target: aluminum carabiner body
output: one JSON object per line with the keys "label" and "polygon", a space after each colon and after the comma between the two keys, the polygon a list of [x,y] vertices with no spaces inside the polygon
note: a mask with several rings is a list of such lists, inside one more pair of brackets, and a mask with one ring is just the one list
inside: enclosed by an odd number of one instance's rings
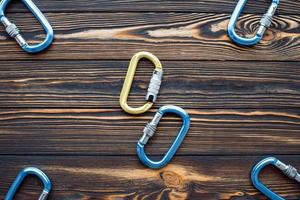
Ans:
{"label": "aluminum carabiner body", "polygon": [[[137,153],[139,158],[142,163],[150,168],[156,169],[161,168],[168,164],[169,163],[180,146],[185,137],[188,132],[190,125],[190,118],[188,114],[181,108],[176,106],[168,105],[160,108],[150,123],[147,124],[143,131],[143,135],[137,144]],[[146,154],[145,155],[145,150],[144,148],[148,141],[154,134],[158,125],[159,122],[165,113],[173,113],[180,116],[182,119],[182,126],[176,138],[171,146],[167,152],[164,156],[160,161],[154,161],[148,158]]]}
{"label": "aluminum carabiner body", "polygon": [[[162,66],[158,58],[152,54],[148,52],[139,52],[133,56],[130,62],[129,67],[127,72],[122,90],[120,96],[120,105],[125,112],[132,114],[140,114],[145,112],[150,109],[157,98],[162,80],[163,72]],[[127,100],[130,92],[137,66],[139,62],[142,58],[145,58],[149,60],[154,64],[155,68],[149,85],[148,90],[146,97],[147,103],[140,107],[136,108],[131,107],[127,104]]]}
{"label": "aluminum carabiner body", "polygon": [[260,25],[256,32],[254,36],[250,38],[245,38],[238,35],[235,31],[235,27],[238,19],[243,9],[247,2],[247,0],[239,0],[237,5],[235,8],[228,25],[228,34],[231,39],[236,43],[242,45],[254,45],[258,43],[262,38],[265,32],[272,22],[272,19],[278,6],[279,6],[279,0],[272,0],[272,3],[268,10],[266,14],[265,13],[260,21]]}
{"label": "aluminum carabiner body", "polygon": [[1,0],[0,5],[0,19],[5,28],[6,31],[10,37],[14,38],[24,51],[28,52],[29,53],[36,53],[41,51],[49,47],[52,42],[54,37],[54,33],[52,28],[50,24],[46,18],[34,3],[30,0],[22,0],[22,1],[26,6],[33,14],[35,17],[37,19],[44,29],[46,33],[46,37],[42,43],[34,45],[29,45],[22,35],[21,35],[19,30],[15,24],[11,23],[7,17],[5,15],[5,11],[7,7],[7,5],[12,1],[10,0]]}
{"label": "aluminum carabiner body", "polygon": [[38,200],[46,200],[51,190],[51,184],[50,180],[45,173],[40,170],[40,169],[33,167],[27,167],[20,171],[20,172],[14,181],[9,190],[4,200],[13,200],[16,193],[26,176],[32,175],[36,176],[42,181],[44,188]]}
{"label": "aluminum carabiner body", "polygon": [[290,165],[287,165],[276,158],[272,157],[269,157],[262,160],[252,168],[251,177],[252,182],[255,187],[256,188],[266,196],[272,200],[285,200],[285,199],[281,197],[265,186],[259,179],[259,175],[262,169],[268,165],[272,165],[279,169],[280,170],[288,177],[295,180],[300,183],[300,175],[294,167]]}

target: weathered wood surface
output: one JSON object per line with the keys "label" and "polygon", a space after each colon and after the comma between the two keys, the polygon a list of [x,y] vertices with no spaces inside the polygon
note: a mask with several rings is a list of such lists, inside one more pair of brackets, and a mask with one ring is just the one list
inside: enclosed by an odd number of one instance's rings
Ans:
{"label": "weathered wood surface", "polygon": [[[178,61],[162,61],[165,71],[160,94],[155,105],[159,107],[166,104],[173,104],[188,108],[272,108],[289,108],[300,107],[300,67],[298,62],[214,62],[194,61],[190,62]],[[22,61],[18,62],[10,61],[0,61],[0,107],[63,107],[115,108],[119,107],[119,97],[126,73],[129,60],[127,61],[54,61],[48,62]],[[132,106],[138,106],[143,104],[153,68],[150,62],[141,62],[138,68],[129,101]]]}
{"label": "weathered wood surface", "polygon": [[[87,199],[101,199],[105,200],[118,199],[144,199],[148,200],[157,199],[195,199],[246,200],[267,200],[252,187],[249,178],[249,173],[253,165],[261,159],[260,157],[214,157],[188,156],[184,157],[178,156],[166,168],[159,170],[151,170],[142,166],[135,157],[100,157],[56,157],[52,156],[44,157],[28,156],[22,157],[2,156],[1,159],[0,171],[6,171],[0,177],[1,186],[0,191],[7,190],[20,168],[33,165],[42,169],[50,176],[53,182],[53,192],[50,199],[72,200]],[[275,191],[287,199],[294,200],[300,196],[299,185],[295,182],[287,178],[276,169],[270,167],[262,172],[262,180]],[[17,199],[30,200],[37,198],[41,189],[39,182],[34,178],[28,178],[25,182],[22,192],[18,193]],[[289,162],[300,169],[300,156],[281,156],[282,161]],[[3,199],[3,194],[0,192],[0,198]]]}
{"label": "weathered wood surface", "polygon": [[[4,109],[0,114],[0,120],[2,126],[0,140],[0,154],[69,154],[110,155],[135,155],[136,143],[141,136],[144,127],[154,114],[150,112],[141,116],[132,116],[122,113],[120,109],[8,109]],[[191,117],[191,128],[178,153],[184,155],[259,155],[276,153],[281,154],[299,154],[300,136],[300,124],[299,109],[287,110],[218,110],[186,109]],[[171,116],[163,118],[156,136],[150,142],[148,153],[161,155],[165,153],[178,132],[181,123],[180,119]]]}
{"label": "weathered wood surface", "polygon": [[[237,0],[200,0],[151,0],[153,1],[145,0],[136,0],[132,1],[126,0],[87,0],[83,1],[79,0],[34,0],[35,4],[44,12],[80,12],[84,11],[89,12],[94,12],[98,11],[105,12],[137,12],[135,11],[144,12],[189,12],[228,13],[232,13],[233,10],[237,3]],[[280,1],[280,5],[276,13],[279,14],[299,14],[300,6],[300,2],[296,0],[286,0]],[[244,11],[246,13],[258,13],[262,14],[266,11],[270,4],[271,0],[256,0],[254,1],[248,1]],[[16,2],[11,6],[9,8],[8,12],[27,12],[22,4]]]}
{"label": "weathered wood surface", "polygon": [[[15,41],[7,39],[7,35],[3,32],[0,36],[0,60],[18,60],[30,59],[41,60],[66,59],[70,60],[79,59],[86,60],[111,59],[116,60],[121,59],[128,60],[135,52],[146,50],[158,55],[163,60],[232,60],[279,61],[300,61],[299,29],[300,15],[281,15],[274,18],[273,25],[267,32],[262,42],[254,47],[240,47],[234,44],[227,36],[227,25],[231,14],[199,13],[176,13],[172,12],[162,13],[153,13],[133,12],[131,13],[46,13],[56,33],[56,38],[53,44],[49,50],[38,55],[30,55],[26,54],[17,46]],[[27,38],[31,38],[35,42],[43,37],[40,25],[32,25],[33,20],[30,14],[18,13],[20,14],[11,14],[12,18],[17,18],[19,28],[23,31],[23,35]],[[238,32],[242,32],[249,36],[254,33],[261,17],[260,15],[248,14],[241,18]]]}
{"label": "weathered wood surface", "polygon": [[[33,0],[50,21],[56,33],[53,45],[45,52],[35,55],[26,54],[0,29],[0,199],[4,198],[8,188],[20,169],[27,166],[38,166],[50,176],[54,186],[49,199],[72,200],[102,199],[107,200],[138,199],[241,200],[267,200],[264,196],[251,186],[249,175],[252,166],[264,156],[274,155],[300,169],[300,96],[300,53],[300,14],[300,1],[282,0],[273,23],[260,44],[252,47],[235,46],[226,35],[227,24],[237,0],[168,0],[164,1],[156,0],[90,0],[86,1],[46,0]],[[145,125],[159,107],[168,104],[175,104],[184,108],[191,114],[191,129],[171,164],[160,170],[149,170],[139,163],[135,153],[135,147]],[[158,101],[149,112],[138,116],[130,116],[121,110],[118,103],[119,95],[130,58],[135,52],[147,50],[159,57],[164,67],[165,75]],[[157,159],[166,152],[180,127],[180,120],[169,114],[162,120],[157,133],[147,147],[147,153]],[[29,42],[38,42],[44,37],[41,27],[20,2],[16,1],[8,9],[8,15],[18,26]],[[288,179],[275,169],[269,168],[263,172],[263,181],[287,200],[300,198],[299,184]],[[250,36],[256,29],[261,16],[270,4],[270,0],[248,1],[237,28],[239,34]],[[152,70],[151,64],[143,61],[138,69],[129,102],[134,106],[142,105]],[[41,190],[40,183],[33,177],[27,178],[16,199],[29,200],[36,199]]]}

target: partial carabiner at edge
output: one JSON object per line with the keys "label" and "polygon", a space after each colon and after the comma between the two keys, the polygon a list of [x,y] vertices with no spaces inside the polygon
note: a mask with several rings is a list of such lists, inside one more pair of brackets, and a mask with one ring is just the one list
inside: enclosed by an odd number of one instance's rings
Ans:
{"label": "partial carabiner at edge", "polygon": [[259,179],[259,175],[262,169],[268,165],[272,165],[283,172],[285,175],[291,179],[295,180],[300,183],[300,175],[296,169],[292,166],[291,165],[287,165],[276,158],[272,157],[269,157],[262,160],[257,164],[253,167],[251,174],[251,179],[254,186],[257,189],[261,192],[266,196],[272,200],[286,200],[265,186]]}
{"label": "partial carabiner at edge", "polygon": [[16,25],[10,22],[8,18],[5,15],[5,11],[7,7],[7,5],[12,1],[10,0],[2,0],[0,3],[0,19],[5,28],[6,31],[10,37],[14,38],[21,47],[22,49],[28,53],[36,53],[41,51],[49,47],[52,42],[54,37],[54,33],[52,28],[50,24],[46,18],[34,3],[30,0],[22,0],[22,1],[26,6],[33,14],[35,17],[37,19],[44,29],[46,33],[46,37],[42,43],[34,45],[29,45],[20,32]]}
{"label": "partial carabiner at edge", "polygon": [[[176,106],[168,105],[160,108],[150,123],[147,124],[143,131],[143,135],[137,144],[137,153],[139,158],[142,163],[150,168],[156,169],[161,168],[167,165],[171,160],[180,146],[185,137],[188,132],[190,125],[190,118],[188,114],[181,108]],[[182,126],[176,138],[171,146],[167,152],[164,156],[160,161],[154,161],[148,158],[146,154],[145,153],[145,146],[150,138],[154,135],[155,132],[159,122],[165,113],[173,113],[181,117],[182,119]]]}
{"label": "partial carabiner at edge", "polygon": [[[159,92],[162,80],[163,72],[162,66],[158,58],[154,55],[148,52],[139,52],[133,56],[130,62],[129,67],[127,72],[122,90],[120,96],[120,105],[125,112],[132,114],[140,114],[145,112],[151,108],[153,104],[156,100]],[[136,108],[130,107],[127,102],[127,101],[131,88],[138,63],[142,58],[146,58],[152,62],[154,64],[155,68],[149,85],[148,90],[146,97],[147,103],[140,107]]]}
{"label": "partial carabiner at edge", "polygon": [[28,167],[20,171],[18,175],[11,186],[4,200],[13,200],[16,193],[25,178],[26,177],[30,175],[34,175],[36,176],[42,181],[44,188],[38,200],[46,200],[51,190],[51,184],[50,180],[45,173],[40,170],[40,169],[32,167]]}
{"label": "partial carabiner at edge", "polygon": [[242,45],[254,45],[258,43],[262,38],[264,34],[267,29],[271,25],[273,17],[277,8],[279,5],[279,0],[272,0],[272,3],[268,10],[266,14],[265,13],[260,21],[260,25],[256,32],[256,34],[251,38],[245,38],[238,35],[235,31],[235,27],[238,19],[243,9],[246,4],[247,0],[239,0],[237,5],[230,19],[228,26],[228,34],[231,39],[236,43]]}

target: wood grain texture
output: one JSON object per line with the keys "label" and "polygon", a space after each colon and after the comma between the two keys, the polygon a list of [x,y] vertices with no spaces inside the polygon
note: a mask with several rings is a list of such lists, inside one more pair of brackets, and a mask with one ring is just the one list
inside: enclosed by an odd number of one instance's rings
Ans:
{"label": "wood grain texture", "polygon": [[[141,12],[190,12],[231,13],[236,5],[238,0],[187,0],[154,0],[150,1],[146,0],[87,0],[83,1],[77,0],[69,1],[71,0],[34,0],[37,6],[44,12],[96,12],[94,11],[103,12],[134,12],[138,11]],[[285,0],[280,2],[279,8],[275,13],[282,14],[299,14],[300,6],[299,1],[291,0]],[[270,4],[270,0],[258,0],[254,1],[248,1],[247,5],[245,8],[245,13],[264,13]],[[13,4],[8,11],[11,12],[28,12],[20,2]]]}
{"label": "wood grain texture", "polygon": [[[53,189],[49,200],[153,200],[267,200],[250,183],[249,174],[253,165],[267,155],[273,155],[300,169],[300,88],[300,24],[300,1],[282,0],[273,23],[260,44],[250,47],[237,46],[227,36],[227,25],[237,0],[152,0],[83,0],[33,0],[45,14],[55,30],[55,40],[51,48],[41,54],[27,55],[0,28],[0,199],[3,199],[12,181],[22,167],[35,166],[46,172],[52,180]],[[160,170],[151,170],[141,165],[136,156],[136,145],[144,127],[159,107],[167,104],[173,104],[185,108],[191,117],[191,129],[170,165]],[[138,51],[150,51],[160,58],[164,67],[165,75],[158,101],[150,111],[142,115],[132,116],[123,112],[118,105],[119,96],[130,58]],[[156,134],[147,146],[146,153],[157,160],[166,152],[181,126],[180,119],[172,115],[168,115],[163,118]],[[41,27],[20,1],[15,1],[8,9],[8,17],[19,26],[24,36],[31,42],[40,42],[44,36]],[[270,4],[270,0],[249,0],[236,29],[239,34],[249,37],[255,32],[260,18]],[[270,167],[263,172],[262,181],[288,200],[295,200],[300,198],[299,184],[289,180],[274,168]],[[142,104],[153,68],[148,62],[142,61],[138,69],[129,101],[130,105],[137,106]],[[29,200],[37,199],[42,188],[37,179],[31,177],[27,179],[15,199]]]}
{"label": "wood grain texture", "polygon": [[[162,61],[164,72],[163,82],[156,106],[157,107],[168,104],[173,104],[188,108],[268,108],[272,109],[300,107],[300,65],[296,62],[213,62],[193,61],[189,62],[177,61]],[[0,107],[37,107],[54,108],[59,107],[68,108],[119,108],[119,97],[129,61],[129,57],[127,61],[54,61],[48,62],[22,61],[18,62],[8,61],[0,62]],[[153,68],[151,63],[142,61],[138,67],[129,101],[131,106],[139,106],[143,104]]]}
{"label": "wood grain texture", "polygon": [[[247,61],[251,60],[262,61],[300,61],[299,29],[300,15],[281,15],[275,18],[273,25],[267,32],[261,43],[253,47],[240,47],[234,44],[227,36],[227,25],[230,15],[226,14],[202,13],[136,13],[132,13],[49,13],[47,16],[51,22],[56,34],[54,43],[49,50],[38,55],[30,55],[26,54],[16,45],[15,41],[7,39],[7,35],[3,32],[0,36],[0,60],[22,60],[26,59],[45,60],[62,59],[67,60],[82,59],[80,60],[111,59],[115,60],[120,59],[128,60],[134,53],[140,51],[149,51],[157,55],[163,60],[243,60]],[[33,18],[28,14],[12,14],[12,18],[22,19],[22,23],[17,23],[26,38],[31,38],[33,43],[39,41],[43,36],[38,25],[32,25]],[[248,14],[241,18],[237,32],[249,35],[253,34],[261,17],[258,15]]]}
{"label": "wood grain texture", "polygon": [[[81,159],[69,157],[38,157],[34,156],[28,157],[24,157],[0,156],[1,163],[0,171],[5,171],[0,177],[1,186],[0,191],[0,198],[2,199],[11,183],[20,169],[24,167],[33,165],[40,168],[47,173],[53,183],[53,191],[51,192],[49,200],[55,199],[68,200],[100,199],[105,200],[130,199],[141,199],[150,200],[155,199],[159,200],[166,199],[182,200],[186,199],[209,200],[267,200],[250,184],[249,174],[252,166],[263,157],[207,157],[185,156],[187,157],[176,156],[171,164],[160,170],[150,170],[142,166],[139,162],[136,157],[79,157]],[[270,167],[262,172],[262,181],[285,198],[291,200],[296,199],[300,196],[299,185],[283,175],[276,169]],[[16,199],[29,200],[36,198],[41,190],[40,184],[36,179],[31,177],[26,180]],[[300,156],[281,156],[280,159],[299,168]]]}
{"label": "wood grain texture", "polygon": [[[141,136],[146,123],[152,119],[154,113],[150,113],[140,116],[132,116],[122,113],[120,109],[2,109],[0,116],[1,128],[0,133],[0,154],[6,155],[11,154],[21,155],[40,154],[53,155],[51,154],[70,155],[135,155],[136,144]],[[191,117],[191,128],[178,153],[180,155],[260,155],[276,153],[281,154],[299,154],[300,134],[300,122],[299,109],[283,110],[218,110],[186,109]],[[158,131],[149,144],[147,152],[153,155],[163,155],[168,149],[171,143],[176,136],[181,125],[181,119],[172,115],[163,118]]]}

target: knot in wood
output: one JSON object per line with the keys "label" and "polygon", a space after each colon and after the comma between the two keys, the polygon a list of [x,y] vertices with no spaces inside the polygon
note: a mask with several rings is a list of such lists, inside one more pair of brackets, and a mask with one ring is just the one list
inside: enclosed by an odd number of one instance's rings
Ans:
{"label": "knot in wood", "polygon": [[276,36],[277,38],[276,34],[277,33],[269,29],[265,32],[264,36],[264,40],[267,41],[269,41],[276,40]]}
{"label": "knot in wood", "polygon": [[169,171],[164,171],[162,172],[161,173],[161,177],[167,187],[174,188],[182,188],[184,185],[182,178],[181,179],[180,175],[176,174],[175,172]]}

